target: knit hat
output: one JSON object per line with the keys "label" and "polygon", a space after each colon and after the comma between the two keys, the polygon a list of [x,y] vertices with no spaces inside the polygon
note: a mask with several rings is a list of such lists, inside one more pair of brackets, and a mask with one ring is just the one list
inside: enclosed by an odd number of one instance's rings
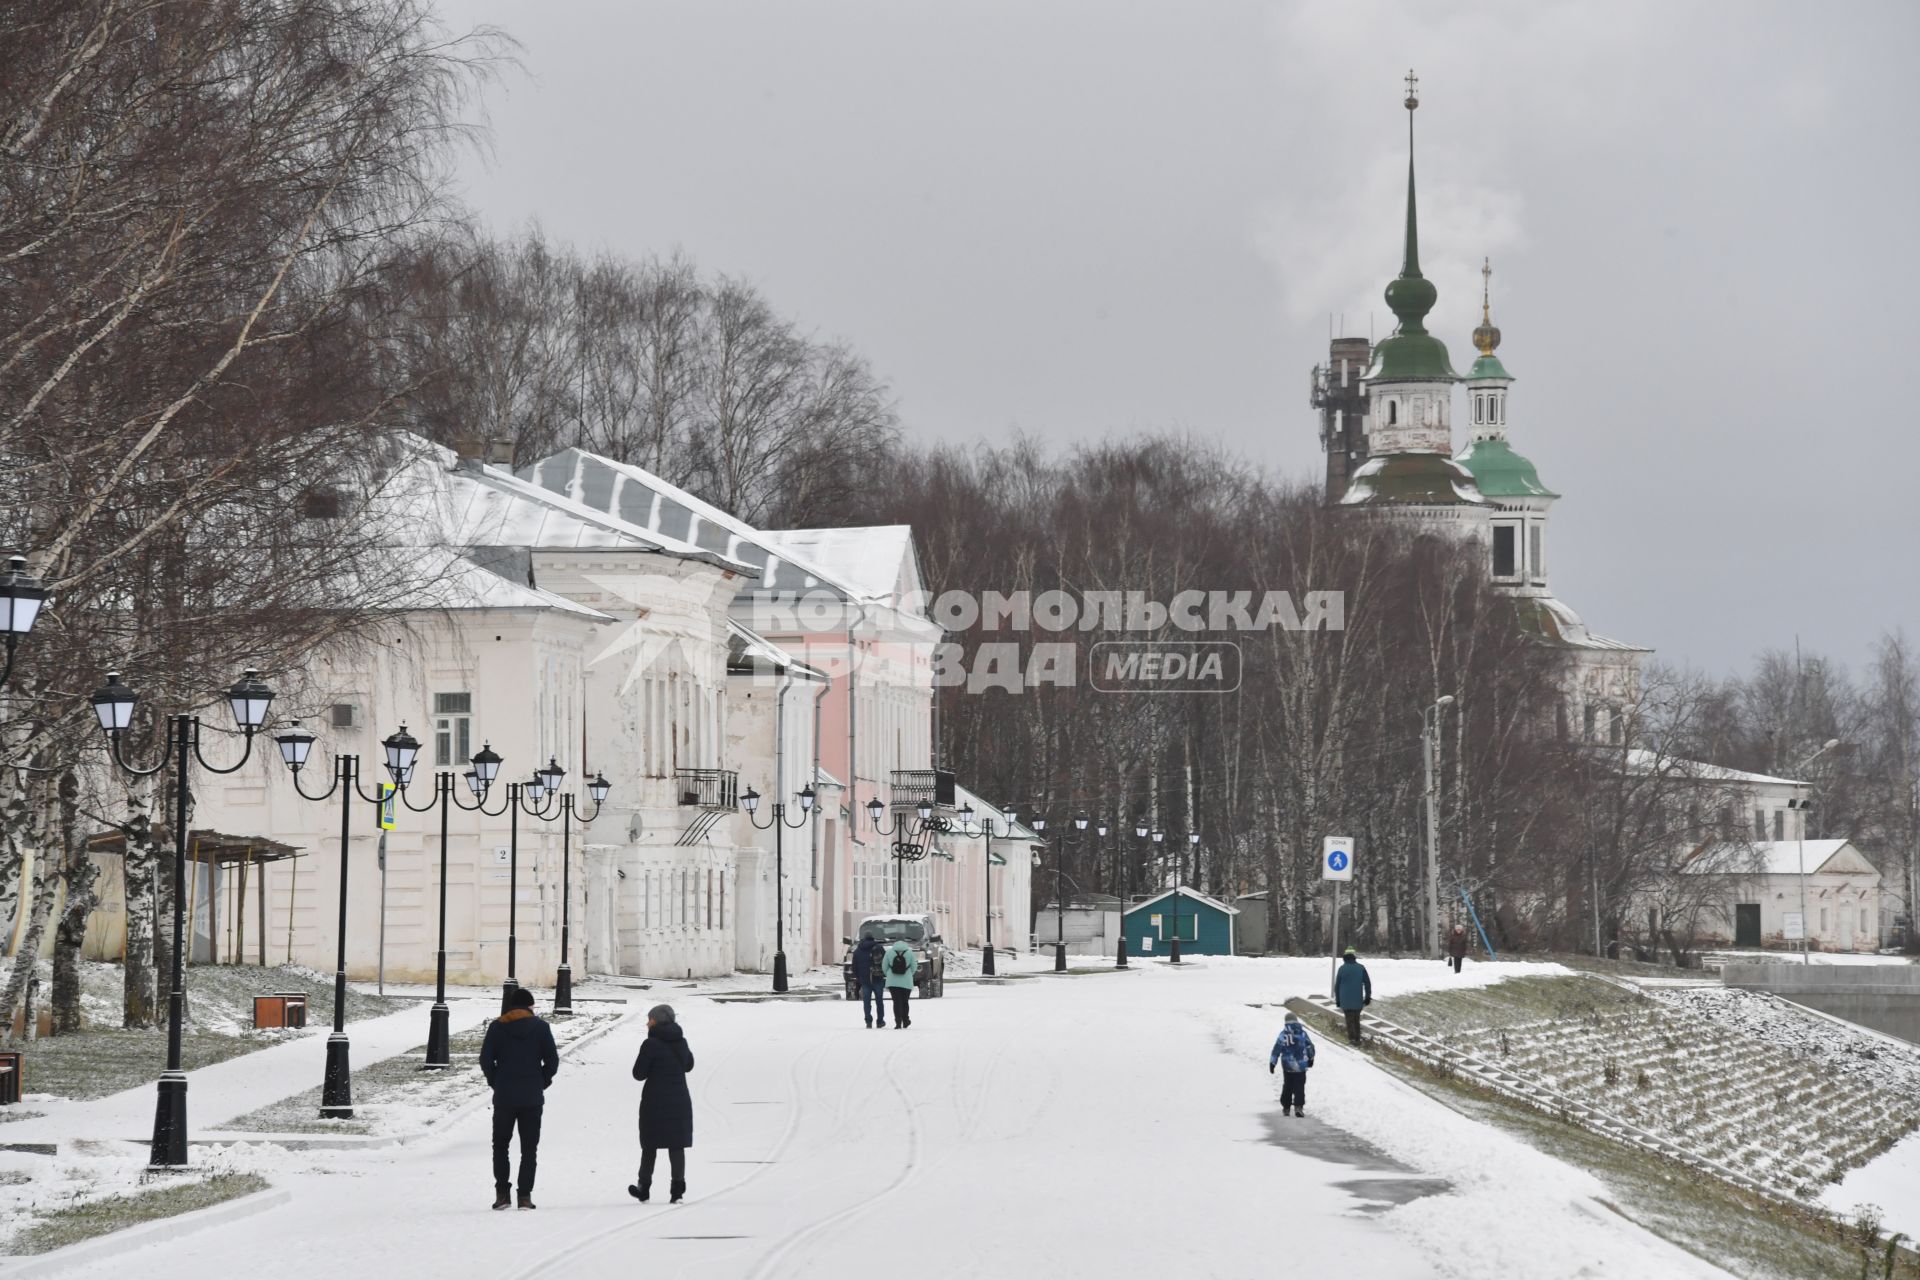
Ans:
{"label": "knit hat", "polygon": [[648,1011],[648,1019],[657,1024],[672,1023],[676,1021],[675,1012],[670,1005],[663,1004],[655,1006]]}
{"label": "knit hat", "polygon": [[1347,957],[1356,957],[1356,950],[1350,946],[1345,949],[1343,954]]}
{"label": "knit hat", "polygon": [[532,1009],[536,1003],[534,994],[530,989],[523,987],[516,987],[512,993],[509,1002],[513,1008]]}
{"label": "knit hat", "polygon": [[1296,1023],[1301,1021],[1296,1013],[1289,1011],[1284,1015],[1284,1022],[1289,1023]]}

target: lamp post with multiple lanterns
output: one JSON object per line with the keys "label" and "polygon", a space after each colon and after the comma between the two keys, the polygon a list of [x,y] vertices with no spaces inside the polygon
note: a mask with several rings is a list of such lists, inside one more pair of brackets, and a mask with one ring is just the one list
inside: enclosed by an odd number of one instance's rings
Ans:
{"label": "lamp post with multiple lanterns", "polygon": [[[992,817],[983,817],[977,830],[972,824],[974,812],[970,804],[963,804],[958,812],[961,833],[970,837],[978,836],[984,838],[984,888],[984,936],[981,971],[983,976],[995,976],[996,969],[992,935],[992,842],[995,837]],[[999,833],[1002,839],[1011,837],[1017,821],[1017,807],[1007,806],[1001,810],[1005,821],[1004,829]]]}
{"label": "lamp post with multiple lanterns", "polygon": [[797,795],[802,815],[798,822],[787,823],[785,803],[777,801],[771,807],[769,824],[760,824],[755,815],[761,796],[749,786],[741,801],[753,826],[760,829],[773,828],[776,838],[776,881],[775,888],[776,944],[773,967],[773,989],[777,994],[788,991],[788,971],[784,945],[784,910],[783,832],[790,826],[797,830],[813,819],[816,794],[812,786],[808,784]]}
{"label": "lamp post with multiple lanterns", "polygon": [[[551,755],[549,764],[536,771],[534,780],[527,785],[530,792],[537,786],[542,789],[535,795],[558,795],[558,815],[562,824],[562,907],[560,963],[557,968],[553,1012],[555,1016],[572,1016],[570,950],[570,843],[571,827],[577,816],[583,826],[590,825],[598,816],[611,790],[611,783],[600,773],[586,784],[594,807],[590,814],[579,817],[573,792],[562,790],[566,772]],[[553,816],[543,810],[533,816],[550,822]]]}
{"label": "lamp post with multiple lanterns", "polygon": [[880,825],[886,805],[876,796],[869,800],[866,805],[873,829],[882,836],[902,835],[893,841],[892,854],[896,862],[896,913],[904,912],[904,864],[924,860],[931,851],[933,835],[955,831],[953,819],[936,814],[933,802],[923,797],[915,806],[916,822],[911,826],[903,819],[896,819],[890,828]]}
{"label": "lamp post with multiple lanterns", "polygon": [[[150,1166],[161,1168],[187,1165],[187,1083],[181,1062],[184,1006],[185,867],[190,793],[189,772],[194,761],[212,774],[232,774],[250,759],[254,738],[264,725],[274,694],[251,668],[226,694],[234,720],[246,739],[239,762],[225,768],[208,763],[200,746],[201,717],[189,713],[167,715],[161,758],[151,766],[128,764],[122,752],[122,738],[130,726],[138,696],[115,674],[89,699],[109,743],[109,753],[116,767],[135,777],[152,776],[171,765],[174,772],[174,849],[172,947],[168,1023],[167,1067],[158,1082],[155,1120],[150,1151]],[[9,618],[19,620],[19,584],[15,580]],[[9,630],[9,659],[14,634],[24,634],[24,627],[19,633]],[[26,627],[31,627],[32,613],[24,614]]]}

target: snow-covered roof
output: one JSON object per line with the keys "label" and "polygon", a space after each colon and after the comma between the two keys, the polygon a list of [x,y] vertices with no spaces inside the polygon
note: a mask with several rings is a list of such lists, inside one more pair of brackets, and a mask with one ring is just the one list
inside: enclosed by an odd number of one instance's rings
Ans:
{"label": "snow-covered roof", "polygon": [[816,766],[815,787],[828,787],[845,790],[845,785],[833,775],[822,767]]}
{"label": "snow-covered roof", "polygon": [[988,802],[964,786],[955,782],[955,808],[969,804],[974,811],[976,823],[983,819],[991,821],[994,826],[994,838],[1020,842],[1041,843],[1044,839],[1024,823],[1014,819],[1009,830],[1009,820],[1004,810]]}
{"label": "snow-covered roof", "polygon": [[911,525],[875,526],[764,531],[766,539],[837,575],[868,598],[897,600],[901,596],[921,589]]}
{"label": "snow-covered roof", "polygon": [[1811,784],[1802,781],[1756,773],[1660,753],[1644,748],[1631,748],[1626,753],[1626,766],[1635,772],[1675,774],[1696,780],[1790,787],[1805,787]]}
{"label": "snow-covered roof", "polygon": [[732,669],[764,667],[776,672],[790,672],[802,679],[826,681],[828,676],[796,658],[789,652],[729,618],[728,666]]}
{"label": "snow-covered roof", "polygon": [[1515,608],[1523,630],[1549,643],[1575,649],[1643,653],[1652,650],[1593,633],[1572,607],[1552,596],[1529,596],[1516,599]]}
{"label": "snow-covered roof", "polygon": [[[1183,900],[1190,899],[1202,902],[1230,915],[1242,914],[1240,909],[1185,886],[1179,886],[1177,891]],[[1171,898],[1177,890],[1169,888],[1153,896],[1141,900],[1126,908],[1127,914],[1132,914],[1164,899]]]}
{"label": "snow-covered roof", "polygon": [[1804,841],[1767,841],[1702,846],[1680,866],[1681,871],[1692,874],[1753,874],[1782,875],[1813,874],[1853,874],[1878,876],[1879,872],[1845,839],[1811,839]]}
{"label": "snow-covered roof", "polygon": [[533,484],[648,531],[752,566],[758,573],[761,590],[800,592],[824,588],[848,600],[872,598],[838,575],[809,561],[803,552],[788,551],[772,537],[640,467],[577,449],[568,449],[533,464],[522,473]]}
{"label": "snow-covered roof", "polygon": [[404,593],[392,607],[403,609],[548,609],[602,622],[613,621],[608,615],[555,593],[516,582],[445,548],[424,548],[418,554],[412,568],[418,584]]}

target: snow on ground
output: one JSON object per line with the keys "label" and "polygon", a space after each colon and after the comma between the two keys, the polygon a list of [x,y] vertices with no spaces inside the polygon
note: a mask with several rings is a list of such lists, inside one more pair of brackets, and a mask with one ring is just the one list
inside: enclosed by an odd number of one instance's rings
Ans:
{"label": "snow on ground", "polygon": [[[292,1202],[194,1235],[141,1247],[138,1269],[157,1278],[240,1272],[272,1257],[277,1280],[350,1274],[483,1275],[509,1280],[649,1274],[792,1280],[909,1265],[919,1276],[1187,1274],[1240,1278],[1289,1273],[1378,1277],[1720,1275],[1600,1206],[1592,1178],[1454,1113],[1336,1045],[1322,1045],[1306,1120],[1281,1119],[1266,1059],[1282,1010],[1260,1006],[1325,987],[1326,961],[1206,958],[1182,967],[1139,961],[1132,972],[949,986],[945,999],[917,1003],[910,1030],[865,1030],[856,1007],[843,1001],[720,1003],[686,992],[671,994],[698,1062],[692,1077],[697,1119],[688,1204],[639,1206],[625,1194],[637,1156],[633,1117],[639,1091],[628,1070],[641,1035],[637,1015],[666,992],[629,992],[636,1016],[565,1063],[546,1107],[536,1213],[492,1214],[485,1111],[473,1112],[411,1147],[297,1152],[256,1145],[218,1157],[229,1167],[269,1171]],[[1434,961],[1372,961],[1377,995],[1543,972],[1540,965],[1478,964],[1457,977]],[[122,1277],[131,1260],[117,1257],[74,1268],[73,1276]],[[1381,1169],[1359,1138],[1406,1167]],[[1317,1156],[1359,1152],[1361,1166]]]}
{"label": "snow on ground", "polygon": [[1798,952],[1755,950],[1720,950],[1706,953],[1702,959],[1706,968],[1717,968],[1726,964],[1799,964],[1809,962],[1816,965],[1892,965],[1913,963],[1909,957],[1895,953],[1878,954],[1870,953],[1813,951],[1804,955]]}
{"label": "snow on ground", "polygon": [[1882,1211],[1884,1232],[1903,1232],[1912,1240],[1920,1240],[1920,1130],[1908,1135],[1887,1152],[1868,1164],[1850,1171],[1839,1183],[1826,1188],[1821,1197],[1822,1205],[1850,1219],[1861,1205],[1875,1205]]}
{"label": "snow on ground", "polygon": [[1803,1060],[1821,1071],[1858,1079],[1909,1097],[1920,1097],[1920,1048],[1883,1034],[1820,1015],[1773,994],[1714,986],[1661,989],[1656,994],[1661,1003],[1756,1038],[1778,1054]]}

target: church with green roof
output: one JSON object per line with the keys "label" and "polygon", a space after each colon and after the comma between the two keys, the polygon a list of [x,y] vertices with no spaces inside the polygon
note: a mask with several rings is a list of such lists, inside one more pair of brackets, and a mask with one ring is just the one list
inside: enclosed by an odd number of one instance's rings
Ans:
{"label": "church with green roof", "polygon": [[[1562,733],[1600,742],[1621,742],[1628,708],[1638,699],[1640,665],[1650,650],[1592,633],[1574,610],[1553,596],[1547,577],[1548,510],[1559,496],[1542,481],[1535,466],[1509,440],[1508,395],[1514,380],[1497,354],[1502,335],[1490,318],[1490,262],[1482,262],[1482,321],[1470,336],[1479,355],[1463,379],[1453,370],[1445,344],[1425,327],[1439,292],[1420,270],[1412,120],[1419,103],[1416,79],[1409,72],[1407,97],[1409,157],[1402,266],[1384,294],[1397,326],[1371,350],[1366,339],[1333,338],[1328,362],[1314,370],[1312,402],[1320,414],[1320,434],[1327,457],[1326,501],[1361,518],[1386,518],[1481,544],[1491,584],[1514,599],[1522,628],[1541,641],[1571,652],[1570,686],[1559,714]],[[1455,453],[1450,423],[1454,384],[1464,385],[1468,442]]]}

